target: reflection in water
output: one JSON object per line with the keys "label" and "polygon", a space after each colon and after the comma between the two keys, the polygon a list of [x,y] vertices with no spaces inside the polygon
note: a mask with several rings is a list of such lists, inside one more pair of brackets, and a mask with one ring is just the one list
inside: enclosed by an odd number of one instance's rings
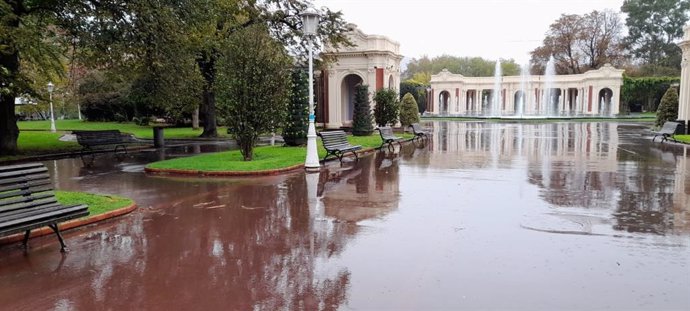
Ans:
{"label": "reflection in water", "polygon": [[[541,197],[555,208],[569,207],[607,210],[614,206],[618,209],[611,214],[615,218],[614,229],[632,232],[647,232],[662,234],[677,231],[690,232],[688,221],[688,196],[690,192],[687,148],[672,147],[667,150],[660,150],[667,145],[630,143],[620,140],[638,134],[638,126],[629,126],[612,123],[573,123],[511,124],[472,122],[468,123],[455,123],[447,122],[434,127],[434,141],[429,166],[448,169],[501,169],[525,166],[527,182],[539,187]],[[559,217],[579,219],[573,220],[585,227],[602,222],[600,216],[572,216],[564,209]],[[459,159],[448,153],[461,155]]]}
{"label": "reflection in water", "polygon": [[[326,165],[318,175],[296,172],[280,176],[245,178],[195,178],[148,176],[142,166],[151,161],[220,149],[202,146],[156,150],[134,155],[121,162],[98,158],[93,167],[84,168],[78,159],[46,162],[59,189],[110,193],[133,197],[141,208],[130,215],[65,234],[72,251],[62,257],[52,238],[38,239],[26,256],[12,247],[0,247],[0,299],[7,310],[78,309],[219,309],[242,310],[455,309],[572,309],[690,309],[688,294],[688,246],[690,242],[690,168],[687,148],[652,143],[642,137],[643,126],[608,123],[552,123],[524,124],[443,122],[434,124],[434,137],[426,144],[404,146],[398,153],[381,152],[342,167],[335,163]],[[24,299],[31,292],[42,293]]]}

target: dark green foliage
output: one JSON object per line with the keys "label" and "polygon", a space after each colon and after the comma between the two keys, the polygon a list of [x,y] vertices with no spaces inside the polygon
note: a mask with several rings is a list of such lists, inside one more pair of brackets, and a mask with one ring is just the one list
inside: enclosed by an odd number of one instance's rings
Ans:
{"label": "dark green foliage", "polygon": [[[493,76],[495,68],[495,60],[487,60],[480,57],[459,57],[447,55],[443,55],[430,59],[426,56],[419,59],[412,59],[404,73],[406,79],[412,78],[415,74],[423,72],[431,74],[436,74],[445,68],[454,73],[472,77]],[[501,59],[501,68],[503,75],[519,75],[520,67],[513,59]]]}
{"label": "dark green foliage", "polygon": [[425,85],[416,81],[412,80],[407,80],[400,83],[400,92],[401,96],[408,93],[412,94],[417,103],[418,110],[421,114],[426,110],[426,88],[431,85]]}
{"label": "dark green foliage", "polygon": [[129,84],[114,77],[110,77],[99,72],[93,72],[84,79],[78,90],[80,101],[81,109],[84,116],[88,121],[115,121],[122,122],[131,121],[135,114],[135,109],[134,105],[129,99]]}
{"label": "dark green foliage", "polygon": [[621,90],[621,100],[623,107],[620,111],[630,111],[634,112],[649,111],[656,111],[660,100],[666,91],[672,84],[681,82],[679,77],[649,77],[633,78],[624,76],[623,83]]}
{"label": "dark green foliage", "polygon": [[241,30],[233,34],[230,38],[218,65],[218,83],[224,87],[217,89],[219,112],[224,118],[231,136],[236,140],[245,161],[251,161],[253,156],[253,149],[262,133],[267,133],[275,131],[285,119],[290,80],[289,71],[291,61],[282,45],[270,36],[267,29],[259,24]]}
{"label": "dark green foliage", "polygon": [[403,127],[404,128],[410,125],[410,124],[419,122],[419,113],[417,103],[411,93],[406,93],[403,97],[401,104],[400,113],[400,121]]}
{"label": "dark green foliage", "polygon": [[399,105],[398,96],[394,89],[388,89],[384,88],[376,92],[374,96],[375,105],[374,110],[374,118],[377,125],[380,126],[394,125],[397,121],[399,112]]}
{"label": "dark green foliage", "polygon": [[678,111],[679,99],[678,92],[676,87],[672,86],[665,93],[662,98],[659,106],[657,112],[656,126],[661,126],[667,121],[673,121],[677,120],[678,116]]}
{"label": "dark green foliage", "polygon": [[354,136],[367,136],[372,134],[374,130],[372,123],[373,123],[373,119],[369,98],[368,85],[358,85],[355,89],[355,95],[352,131]]}
{"label": "dark green foliage", "polygon": [[308,125],[309,100],[308,93],[308,74],[302,70],[297,69],[292,71],[291,76],[292,86],[288,106],[287,119],[286,117],[282,136],[287,146],[296,146],[306,144]]}
{"label": "dark green foliage", "polygon": [[686,0],[625,0],[621,8],[622,12],[628,14],[625,21],[628,31],[628,35],[625,40],[626,46],[633,56],[642,61],[643,71],[656,75],[661,72],[668,74],[670,69],[676,70],[674,74],[680,74],[681,50],[676,46],[675,40],[683,36],[683,27],[687,22],[690,9],[690,1]]}

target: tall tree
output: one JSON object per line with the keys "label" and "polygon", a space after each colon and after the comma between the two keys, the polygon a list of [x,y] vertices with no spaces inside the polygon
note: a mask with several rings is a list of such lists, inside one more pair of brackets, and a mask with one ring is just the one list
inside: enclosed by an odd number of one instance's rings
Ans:
{"label": "tall tree", "polygon": [[625,39],[625,43],[633,56],[641,61],[648,74],[656,75],[672,73],[676,75],[680,73],[681,50],[675,45],[674,41],[683,36],[683,27],[688,21],[688,13],[690,9],[690,0],[625,0],[621,8],[622,12],[628,14],[625,21],[628,31],[628,35]]}
{"label": "tall tree", "polygon": [[16,122],[14,98],[22,94],[38,95],[28,76],[30,72],[22,69],[30,65],[44,75],[59,76],[63,74],[60,57],[62,53],[59,43],[59,36],[51,25],[54,20],[54,2],[45,3],[33,1],[15,0],[11,1],[5,0],[0,3],[0,155],[16,154],[17,150],[17,140],[19,132]]}
{"label": "tall tree", "polygon": [[531,52],[532,73],[543,73],[549,58],[553,55],[557,74],[577,74],[601,67],[605,62],[618,66],[622,65],[624,58],[622,54],[621,37],[622,24],[618,13],[611,11],[594,11],[585,15],[565,14],[551,24],[541,45]]}
{"label": "tall tree", "polygon": [[229,39],[218,64],[218,80],[224,87],[218,90],[220,107],[230,133],[237,142],[245,161],[251,161],[253,157],[253,149],[258,140],[259,135],[273,131],[282,126],[287,110],[287,99],[289,94],[291,61],[281,43],[270,36],[265,26],[259,25],[254,25],[233,34]]}

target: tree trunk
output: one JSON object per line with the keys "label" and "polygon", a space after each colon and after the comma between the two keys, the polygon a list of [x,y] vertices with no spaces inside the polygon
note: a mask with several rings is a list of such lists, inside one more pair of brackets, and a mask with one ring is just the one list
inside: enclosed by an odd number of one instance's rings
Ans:
{"label": "tree trunk", "polygon": [[204,118],[204,128],[203,132],[199,137],[218,137],[217,131],[216,120],[215,93],[211,90],[205,88],[203,95],[202,113]]}
{"label": "tree trunk", "polygon": [[15,111],[14,96],[10,95],[0,95],[0,155],[15,155],[17,151],[17,142],[19,131],[16,122]]}
{"label": "tree trunk", "polygon": [[[12,53],[8,54],[0,53],[0,67],[8,71],[10,76],[10,81],[0,80],[0,85],[7,85],[9,92],[0,92],[0,155],[14,155],[17,151],[17,142],[19,131],[16,123],[15,108],[15,102],[16,90],[11,86],[13,77],[17,75],[19,71],[19,54],[16,50]],[[10,27],[18,27],[20,21],[17,20],[10,23]],[[0,46],[4,45],[5,41],[0,41]]]}
{"label": "tree trunk", "polygon": [[205,82],[203,90],[203,95],[202,106],[200,110],[204,120],[204,129],[200,137],[218,137],[216,121],[216,116],[215,95],[213,88],[215,81],[215,61],[214,50],[210,54],[201,56],[197,61],[197,63],[204,78]]}
{"label": "tree trunk", "polygon": [[192,115],[192,126],[194,130],[198,130],[199,128],[199,107],[196,107],[193,112]]}

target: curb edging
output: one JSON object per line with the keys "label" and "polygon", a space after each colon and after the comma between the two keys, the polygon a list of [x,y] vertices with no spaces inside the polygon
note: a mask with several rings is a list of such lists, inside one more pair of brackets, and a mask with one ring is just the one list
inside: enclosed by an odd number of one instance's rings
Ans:
{"label": "curb edging", "polygon": [[[60,231],[67,230],[88,225],[91,224],[108,219],[114,218],[131,212],[137,208],[136,202],[131,204],[131,205],[97,215],[75,219],[59,224]],[[24,232],[15,234],[0,238],[0,245],[15,243],[23,240]],[[53,234],[55,233],[47,226],[31,230],[30,239],[33,238]]]}

